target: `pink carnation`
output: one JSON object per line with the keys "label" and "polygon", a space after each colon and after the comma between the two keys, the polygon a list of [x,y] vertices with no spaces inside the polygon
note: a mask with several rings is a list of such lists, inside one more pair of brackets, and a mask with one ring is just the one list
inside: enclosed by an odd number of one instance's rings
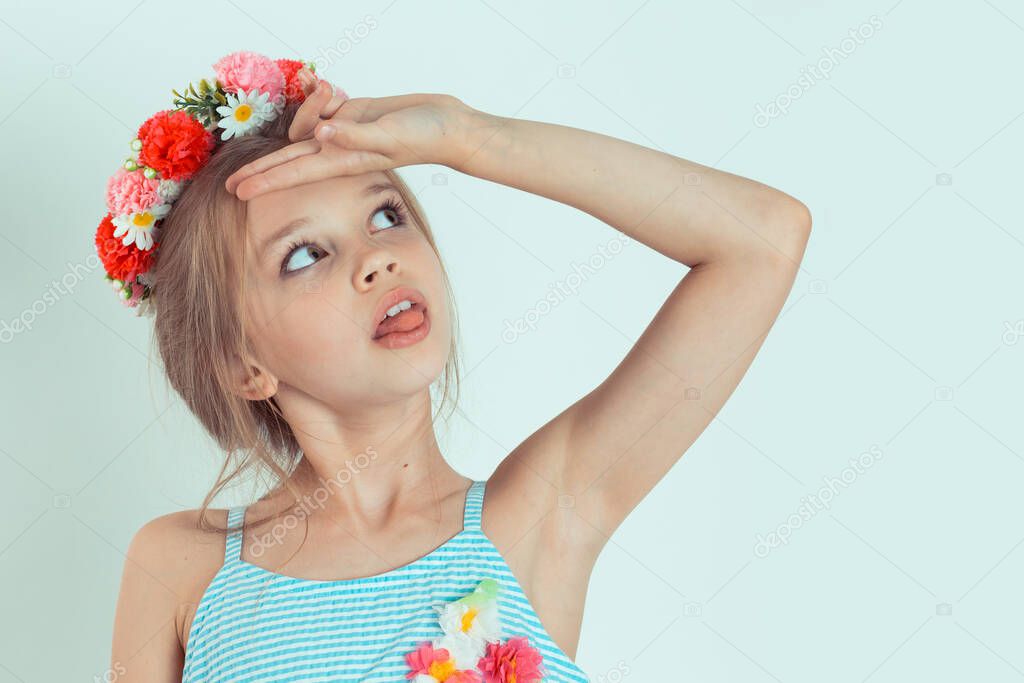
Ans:
{"label": "pink carnation", "polygon": [[274,60],[251,51],[237,51],[223,57],[213,65],[217,78],[228,92],[234,93],[241,89],[248,91],[254,90],[270,94],[270,101],[275,100],[282,96],[285,88],[285,76]]}
{"label": "pink carnation", "polygon": [[107,185],[107,207],[109,212],[115,216],[142,212],[163,201],[157,191],[159,184],[158,179],[147,179],[141,171],[128,171],[121,166],[109,179]]}

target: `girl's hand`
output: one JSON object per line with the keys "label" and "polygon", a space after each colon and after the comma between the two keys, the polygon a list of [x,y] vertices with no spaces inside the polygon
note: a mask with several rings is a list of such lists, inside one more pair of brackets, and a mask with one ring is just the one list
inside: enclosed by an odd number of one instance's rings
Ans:
{"label": "girl's hand", "polygon": [[349,98],[345,91],[335,87],[330,82],[316,76],[307,68],[303,68],[298,73],[298,78],[305,94],[305,100],[296,112],[289,129],[289,139],[293,142],[312,138],[315,125],[323,119],[328,119],[336,114],[341,105]]}
{"label": "girl's hand", "polygon": [[328,83],[305,79],[308,96],[297,111],[289,132],[289,139],[296,142],[243,166],[226,180],[225,188],[243,200],[271,191],[339,175],[352,175],[416,164],[438,163],[448,165],[457,157],[461,131],[465,121],[476,112],[456,97],[444,94],[412,94],[375,98],[348,98],[343,92],[337,95]]}

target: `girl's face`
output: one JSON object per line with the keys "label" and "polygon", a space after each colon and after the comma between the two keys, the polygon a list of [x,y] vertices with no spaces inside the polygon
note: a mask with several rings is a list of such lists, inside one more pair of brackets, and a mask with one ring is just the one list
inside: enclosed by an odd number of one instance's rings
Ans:
{"label": "girl's face", "polygon": [[[439,376],[449,355],[451,337],[441,264],[418,225],[413,222],[398,191],[383,172],[340,176],[260,195],[247,202],[247,302],[253,323],[248,331],[257,351],[257,364],[277,380],[277,396],[284,410],[321,407],[345,414],[369,405],[388,403],[420,392]],[[412,288],[424,301],[388,324],[408,328],[423,319],[423,325],[405,336],[395,334],[376,339],[387,295],[397,288]]]}

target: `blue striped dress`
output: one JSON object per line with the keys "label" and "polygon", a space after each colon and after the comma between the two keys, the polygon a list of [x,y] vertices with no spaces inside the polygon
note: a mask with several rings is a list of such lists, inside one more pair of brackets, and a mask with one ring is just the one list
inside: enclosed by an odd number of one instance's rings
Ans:
{"label": "blue striped dress", "polygon": [[[547,683],[587,683],[589,677],[551,639],[502,555],[481,529],[481,512],[486,481],[476,479],[466,491],[463,530],[427,554],[403,566],[373,576],[336,580],[315,580],[285,576],[241,560],[242,530],[228,532],[224,563],[206,589],[196,609],[187,643],[182,680],[186,683],[317,681],[408,683],[405,655],[422,643],[444,635],[432,604],[449,602],[472,592],[482,578],[491,577],[499,582],[498,607],[502,639],[523,635],[542,654]],[[241,527],[246,506],[229,508],[228,528]]]}

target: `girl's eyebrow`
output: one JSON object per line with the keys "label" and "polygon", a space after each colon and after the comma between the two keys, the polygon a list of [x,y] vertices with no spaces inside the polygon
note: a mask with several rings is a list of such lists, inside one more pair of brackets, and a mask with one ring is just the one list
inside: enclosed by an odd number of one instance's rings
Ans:
{"label": "girl's eyebrow", "polygon": [[[312,219],[308,216],[304,216],[293,220],[283,226],[267,237],[259,246],[258,251],[261,259],[269,247],[278,241],[285,238],[290,234],[310,224]],[[389,182],[383,183],[373,183],[364,188],[360,193],[360,196],[366,197],[392,190],[397,191],[397,187]]]}
{"label": "girl's eyebrow", "polygon": [[377,182],[369,185],[362,190],[361,196],[366,197],[390,190],[398,191],[398,188],[390,182]]}
{"label": "girl's eyebrow", "polygon": [[259,258],[262,259],[271,245],[284,238],[301,228],[312,222],[310,216],[304,216],[291,221],[277,230],[266,238],[260,245],[258,249]]}

